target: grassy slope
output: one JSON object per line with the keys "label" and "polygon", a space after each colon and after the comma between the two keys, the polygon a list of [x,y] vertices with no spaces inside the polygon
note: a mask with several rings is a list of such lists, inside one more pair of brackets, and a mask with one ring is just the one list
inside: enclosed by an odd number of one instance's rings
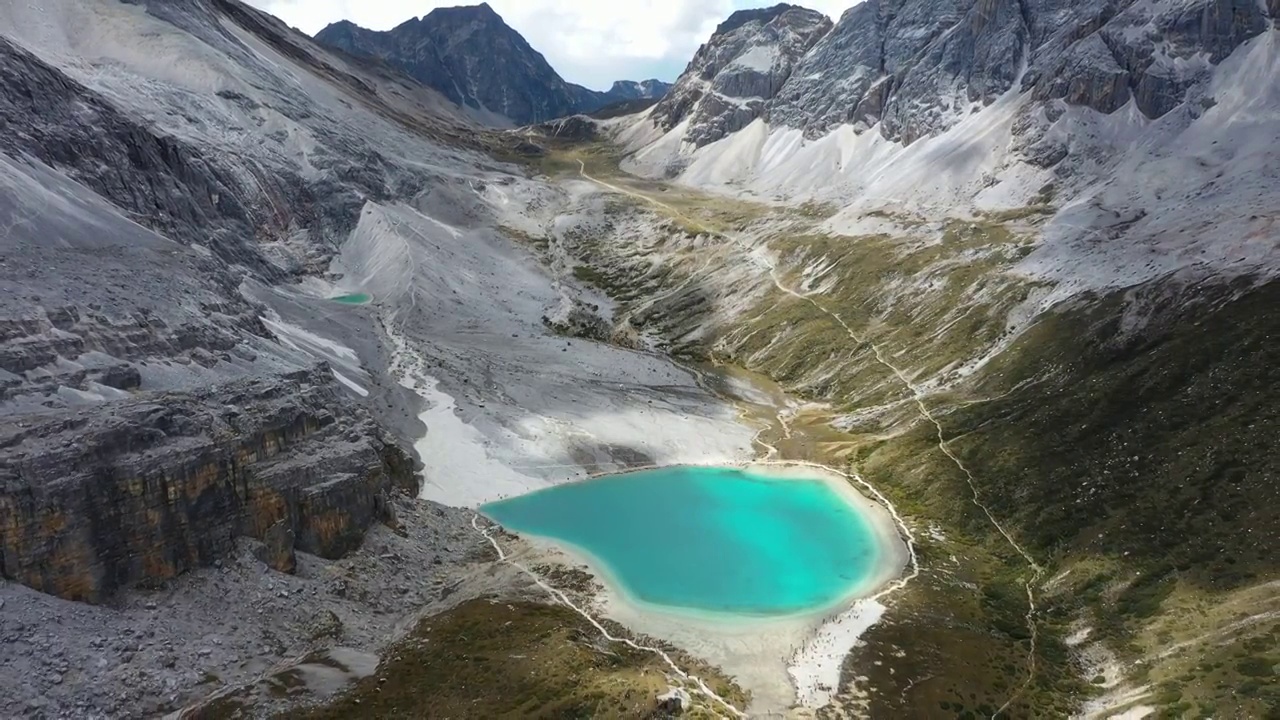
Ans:
{"label": "grassy slope", "polygon": [[[682,236],[653,246],[649,255],[600,237],[579,237],[567,243],[583,263],[593,266],[591,277],[643,325],[668,337],[673,349],[692,357],[744,365],[770,376],[801,396],[834,401],[843,410],[882,405],[887,408],[852,435],[813,427],[804,433],[821,441],[788,447],[787,457],[851,467],[893,493],[893,499],[920,528],[939,517],[949,529],[947,542],[924,541],[926,573],[897,603],[890,622],[877,627],[896,629],[866,648],[867,662],[858,664],[858,675],[872,675],[870,704],[852,701],[849,709],[877,713],[889,710],[880,698],[900,695],[912,680],[940,678],[964,691],[965,707],[995,709],[1011,696],[1026,676],[1027,636],[1020,570],[1005,543],[994,541],[983,517],[964,500],[967,489],[953,464],[938,449],[932,427],[921,424],[910,393],[888,369],[876,363],[869,347],[855,345],[840,325],[810,304],[773,289],[760,292],[768,277],[747,277],[742,288],[723,288],[724,267],[741,262],[742,248],[727,242],[703,242],[691,250]],[[774,236],[767,247],[782,260],[782,279],[789,284],[801,283],[800,269],[819,259],[836,263],[833,292],[820,298],[851,324],[868,323],[868,335],[883,343],[927,331],[926,317],[945,333],[955,327],[969,350],[1003,331],[1003,321],[990,308],[1005,301],[1005,294],[975,291],[986,268],[1013,262],[1021,242],[1002,226],[984,235],[985,223],[956,222],[937,229],[942,242],[898,241],[886,237],[847,239],[800,233]],[[921,273],[938,274],[948,288],[935,306],[895,307],[884,305],[875,293],[886,284]],[[1042,680],[1046,692],[1032,692],[1014,714],[1061,715],[1074,688],[1075,677],[1058,662]],[[703,326],[716,323],[715,309],[736,294],[755,294],[752,310],[708,334]],[[914,689],[902,710],[927,718],[942,712],[936,702]],[[965,305],[981,309],[975,322],[987,329],[980,333],[963,323]],[[919,326],[900,327],[894,313],[915,318]],[[787,227],[806,224],[789,214],[783,217]],[[963,558],[957,568],[949,565],[951,555]],[[897,433],[891,442],[882,440],[885,431]],[[893,452],[874,453],[884,443]],[[672,204],[669,191],[660,200]]]}
{"label": "grassy slope", "polygon": [[[1280,609],[1276,588],[1238,606],[1235,613],[1199,627],[1194,619],[1240,599],[1239,593],[1280,578],[1280,455],[1273,446],[1280,426],[1274,391],[1280,384],[1280,284],[1190,287],[1159,283],[1126,296],[1099,298],[1082,309],[1051,316],[993,365],[983,379],[987,393],[999,395],[1027,379],[1041,379],[993,403],[960,411],[950,420],[957,433],[967,433],[958,446],[981,478],[998,512],[1017,521],[1023,537],[1064,569],[1073,568],[1052,598],[1059,613],[1084,616],[1128,660],[1145,660],[1143,676],[1160,687],[1160,703],[1167,716],[1265,717],[1280,714],[1280,693],[1275,670],[1280,658],[1275,639],[1280,618],[1267,619],[1196,642],[1211,629]],[[1120,333],[1121,314],[1134,303],[1159,308],[1150,324],[1133,336]],[[1193,644],[1170,658],[1157,658],[1164,648],[1190,640]],[[1255,678],[1253,692],[1237,692]],[[1142,302],[1143,295],[1161,294],[1154,302]]]}
{"label": "grassy slope", "polygon": [[[601,640],[599,633],[576,613],[562,606],[483,599],[468,602],[449,612],[422,621],[412,633],[389,651],[375,673],[329,706],[284,714],[278,720],[343,720],[356,717],[399,718],[658,718],[656,696],[667,691],[666,667],[655,655]],[[713,717],[697,708],[689,717]]]}
{"label": "grassy slope", "polygon": [[[1274,637],[1275,622],[1266,618],[1162,658],[1159,653],[1187,639],[1178,627],[1220,628],[1274,608],[1275,592],[1261,591],[1215,622],[1189,623],[1277,576],[1276,429],[1271,389],[1277,386],[1276,287],[1179,291],[1168,281],[1145,290],[1158,301],[1116,294],[1045,318],[968,386],[928,400],[978,481],[979,494],[1053,575],[1066,576],[1041,588],[1040,643],[1033,682],[1008,713],[1015,717],[1059,717],[1089,694],[1064,639],[1082,618],[1126,660],[1148,659],[1138,677],[1156,685],[1155,700],[1171,718],[1215,710],[1249,718],[1275,711],[1273,654],[1257,652],[1258,638]],[[939,525],[947,539],[922,541],[925,574],[872,632],[850,668],[870,678],[871,698],[857,704],[877,716],[988,717],[1026,678],[1025,566],[970,501],[966,480],[937,448],[935,431],[902,405],[909,394],[874,357],[814,307],[776,292],[766,292],[738,322],[688,344],[689,329],[712,324],[727,292],[711,270],[690,261],[734,255],[733,248],[702,245],[696,253],[660,246],[662,269],[615,238],[593,237],[573,242],[593,281],[632,307],[682,287],[636,316],[679,348],[763,371],[799,394],[831,401],[846,412],[875,405],[886,408],[839,440],[828,438],[810,451],[826,463],[848,462],[887,491],[916,525]],[[935,229],[940,242],[920,244],[909,226],[905,237],[840,238],[784,231],[767,242],[793,284],[817,261],[834,263],[833,284],[820,300],[922,380],[980,352],[1004,336],[1004,314],[1036,288],[1001,272],[1024,254],[1042,208],[997,217],[950,221]],[[1156,308],[1154,321],[1132,338],[1118,339],[1121,318],[1134,307]],[[903,281],[930,286],[929,293],[902,292]],[[668,190],[659,199],[679,207]],[[609,178],[607,165],[592,174]]]}

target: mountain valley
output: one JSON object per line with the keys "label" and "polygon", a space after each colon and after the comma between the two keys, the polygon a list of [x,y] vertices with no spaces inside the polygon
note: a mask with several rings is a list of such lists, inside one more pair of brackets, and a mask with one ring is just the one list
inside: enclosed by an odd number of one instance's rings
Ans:
{"label": "mountain valley", "polygon": [[[736,12],[721,23],[673,84],[620,82],[603,94],[567,82],[489,7],[440,9],[383,34],[336,22],[313,39],[239,0],[49,0],[0,8],[0,462],[0,700],[24,717],[571,717],[1268,718],[1280,713],[1280,456],[1275,451],[1280,380],[1280,6],[1252,0],[865,0],[834,19],[791,4]],[[895,577],[814,620],[712,642],[671,621],[630,615],[608,574],[576,553],[498,528],[480,506],[588,478],[640,469],[757,464],[830,473],[881,511],[905,552]]]}

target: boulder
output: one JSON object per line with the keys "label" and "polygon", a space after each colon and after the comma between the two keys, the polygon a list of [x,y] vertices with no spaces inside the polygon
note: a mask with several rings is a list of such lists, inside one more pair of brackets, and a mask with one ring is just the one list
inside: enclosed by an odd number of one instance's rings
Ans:
{"label": "boulder", "polygon": [[832,27],[830,19],[818,12],[781,3],[771,8],[737,11],[725,21],[699,50],[679,80],[652,111],[653,122],[667,132],[689,119],[688,141],[700,146],[714,142],[745,127],[765,113],[766,104],[782,91],[798,62]]}
{"label": "boulder", "polygon": [[672,687],[667,693],[657,696],[658,711],[666,715],[673,716],[682,715],[692,707],[692,699],[690,695],[685,689]]}
{"label": "boulder", "polygon": [[275,571],[292,575],[296,570],[295,536],[292,528],[283,519],[270,527],[264,535],[261,547],[258,552],[258,556],[261,561]]}

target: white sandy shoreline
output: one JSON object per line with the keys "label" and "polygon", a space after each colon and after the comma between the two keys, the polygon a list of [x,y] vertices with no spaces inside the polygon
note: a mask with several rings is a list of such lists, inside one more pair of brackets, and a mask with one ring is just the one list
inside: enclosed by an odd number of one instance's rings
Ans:
{"label": "white sandy shoreline", "polygon": [[[753,693],[752,713],[777,713],[798,704],[814,708],[826,704],[839,678],[841,664],[861,633],[878,619],[884,607],[870,598],[903,573],[909,553],[891,512],[859,492],[845,476],[833,470],[802,463],[730,463],[682,464],[667,467],[727,467],[776,478],[823,481],[864,518],[875,536],[879,550],[874,572],[846,595],[828,606],[787,616],[758,616],[655,606],[632,595],[604,563],[585,549],[551,538],[521,533],[527,547],[542,560],[586,567],[604,588],[596,599],[601,614],[635,631],[665,640],[723,669]],[[596,479],[660,468],[650,467],[592,476]]]}

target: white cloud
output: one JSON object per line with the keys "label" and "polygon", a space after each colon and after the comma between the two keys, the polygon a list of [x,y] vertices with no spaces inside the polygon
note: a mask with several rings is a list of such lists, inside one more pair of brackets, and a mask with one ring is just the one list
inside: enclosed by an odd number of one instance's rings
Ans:
{"label": "white cloud", "polygon": [[[765,4],[732,0],[632,0],[618,3],[604,0],[489,0],[489,4],[568,80],[602,90],[617,79],[642,79],[653,76],[672,81],[717,25],[736,9]],[[469,3],[428,0],[248,0],[311,35],[330,23],[344,19],[372,29],[385,30],[436,8]],[[835,17],[860,0],[819,0],[802,4]]]}

